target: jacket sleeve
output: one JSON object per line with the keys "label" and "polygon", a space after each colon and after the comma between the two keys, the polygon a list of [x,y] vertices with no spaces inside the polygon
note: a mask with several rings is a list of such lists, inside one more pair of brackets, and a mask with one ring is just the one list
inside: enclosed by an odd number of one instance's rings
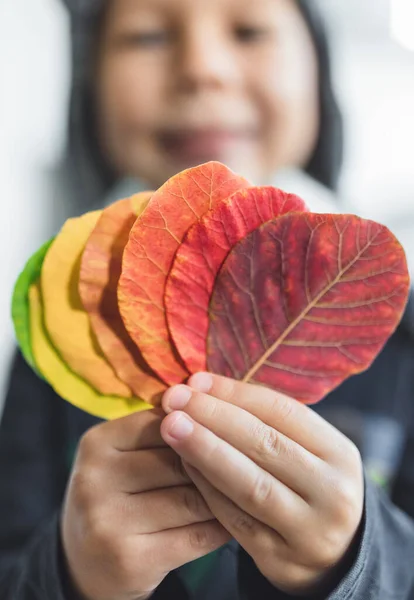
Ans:
{"label": "jacket sleeve", "polygon": [[364,532],[357,558],[351,570],[333,593],[329,596],[330,600],[341,600],[347,598],[355,600],[393,600],[397,598],[404,600],[414,600],[414,521],[406,514],[390,502],[384,493],[372,484],[368,483],[366,489],[366,503]]}
{"label": "jacket sleeve", "polygon": [[[323,594],[314,595],[306,600],[396,600],[414,600],[414,521],[393,504],[379,488],[367,480],[366,485],[364,517],[359,538],[356,546],[352,551],[351,565],[347,562],[336,576],[336,584]],[[262,600],[294,600],[296,597],[285,594],[270,585],[260,573],[250,558],[243,551],[240,560],[240,569],[241,595],[244,600],[253,600],[259,596]]]}
{"label": "jacket sleeve", "polygon": [[4,600],[74,600],[74,595],[64,597],[60,578],[58,543],[58,512],[63,496],[68,474],[68,462],[64,456],[65,432],[63,403],[45,383],[38,378],[18,355],[13,366],[4,410],[0,427],[0,597]]}
{"label": "jacket sleeve", "polygon": [[392,495],[393,502],[414,519],[414,431],[407,441],[405,450],[403,463],[395,482]]}

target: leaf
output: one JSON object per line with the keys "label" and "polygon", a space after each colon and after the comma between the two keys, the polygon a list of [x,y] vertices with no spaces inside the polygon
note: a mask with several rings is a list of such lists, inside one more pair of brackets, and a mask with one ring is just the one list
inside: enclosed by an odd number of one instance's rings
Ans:
{"label": "leaf", "polygon": [[61,397],[77,407],[97,417],[110,420],[120,418],[136,412],[152,408],[149,404],[137,398],[122,398],[114,396],[102,396],[90,385],[72,372],[59,355],[53,346],[45,330],[43,320],[40,286],[37,282],[30,287],[30,301],[29,305],[30,311],[31,335],[35,357],[40,370],[46,379],[57,393]]}
{"label": "leaf", "polygon": [[86,243],[102,211],[95,211],[67,221],[49,249],[43,264],[40,281],[44,308],[45,326],[51,340],[61,357],[73,371],[102,394],[131,397],[131,390],[119,380],[105,359],[91,330],[88,316],[82,305],[78,290],[80,259]]}
{"label": "leaf", "polygon": [[128,239],[131,228],[148,203],[153,192],[144,192],[128,198],[121,200],[107,207],[102,213],[87,242],[82,256],[79,283],[79,292],[83,305],[89,316],[91,326],[99,344],[107,360],[111,364],[120,380],[126,383],[135,395],[147,401],[158,402],[159,394],[165,390],[166,386],[156,379],[145,362],[138,348],[131,339],[125,328],[119,312],[117,296],[117,290],[121,269],[123,252]]}
{"label": "leaf", "polygon": [[12,317],[16,338],[23,356],[29,365],[37,372],[38,371],[32,349],[30,334],[29,290],[30,286],[39,279],[42,265],[45,257],[52,243],[54,238],[52,238],[38,249],[27,262],[23,270],[17,280],[15,285],[12,300]]}
{"label": "leaf", "polygon": [[170,333],[178,351],[185,363],[189,371],[193,373],[206,370],[206,344],[209,322],[208,308],[215,280],[223,262],[232,247],[245,236],[262,224],[278,216],[291,212],[302,212],[307,210],[303,201],[298,197],[272,187],[251,187],[237,192],[204,215],[201,220],[190,228],[178,250],[167,281],[165,296],[165,305]]}
{"label": "leaf", "polygon": [[124,251],[122,272],[119,283],[118,296],[120,311],[127,330],[151,367],[167,384],[180,383],[188,374],[171,343],[164,308],[164,295],[166,280],[176,252],[187,230],[208,210],[239,189],[249,187],[247,182],[219,163],[211,162],[182,172],[168,180],[152,197],[148,206],[131,230],[129,241]]}
{"label": "leaf", "polygon": [[239,379],[266,385],[306,403],[317,402],[349,376],[367,369],[395,329],[401,317],[408,297],[409,279],[404,251],[387,227],[349,215],[296,214],[284,216],[263,225],[234,247],[223,265],[215,286],[210,307],[210,326],[208,338],[208,366],[211,371]]}

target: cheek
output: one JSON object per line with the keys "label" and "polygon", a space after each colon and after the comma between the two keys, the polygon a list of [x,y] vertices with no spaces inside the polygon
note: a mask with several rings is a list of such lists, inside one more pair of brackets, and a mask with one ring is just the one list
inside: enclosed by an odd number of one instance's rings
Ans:
{"label": "cheek", "polygon": [[298,56],[279,55],[270,57],[263,65],[263,69],[255,75],[256,98],[262,115],[264,144],[267,162],[272,169],[288,166],[299,166],[308,160],[316,141],[318,129],[318,89],[316,65],[307,57],[303,60]]}
{"label": "cheek", "polygon": [[132,61],[128,61],[113,61],[104,68],[99,81],[98,89],[100,124],[107,137],[143,134],[155,123],[160,110],[159,103],[161,96],[159,79],[153,75],[147,74],[145,69],[139,68]]}

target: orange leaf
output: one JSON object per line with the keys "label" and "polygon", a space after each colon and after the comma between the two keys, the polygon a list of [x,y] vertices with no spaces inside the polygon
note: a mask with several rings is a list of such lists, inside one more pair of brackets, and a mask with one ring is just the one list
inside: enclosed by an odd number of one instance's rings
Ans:
{"label": "orange leaf", "polygon": [[207,211],[239,189],[248,187],[249,183],[219,163],[212,162],[182,172],[169,180],[153,195],[148,206],[131,230],[129,241],[124,252],[122,271],[119,283],[118,296],[120,311],[127,330],[149,364],[167,384],[180,383],[188,374],[171,343],[164,308],[164,293],[166,280],[176,252],[187,230]]}
{"label": "orange leaf", "polygon": [[137,397],[157,403],[159,394],[167,387],[154,377],[139,350],[127,333],[119,312],[117,296],[118,283],[121,272],[122,256],[131,228],[148,203],[153,192],[143,192],[130,198],[118,201],[105,209],[102,213],[88,240],[82,257],[79,284],[79,292],[85,309],[88,313],[91,325],[102,351],[120,379],[127,384]]}

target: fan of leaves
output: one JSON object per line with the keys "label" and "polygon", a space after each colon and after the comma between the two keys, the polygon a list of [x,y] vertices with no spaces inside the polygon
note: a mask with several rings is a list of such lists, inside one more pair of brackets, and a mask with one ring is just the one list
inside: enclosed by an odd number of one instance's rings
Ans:
{"label": "fan of leaves", "polygon": [[11,312],[18,342],[27,362],[66,400],[99,417],[111,420],[158,404],[166,387],[186,380],[190,373],[205,370],[268,386],[309,404],[317,402],[349,376],[368,368],[398,325],[408,298],[409,279],[404,250],[387,227],[352,215],[313,214],[299,197],[271,187],[254,187],[220,163],[212,162],[179,173],[154,192],[146,192],[117,202],[107,208],[67,221],[58,235],[32,256],[16,282]]}

